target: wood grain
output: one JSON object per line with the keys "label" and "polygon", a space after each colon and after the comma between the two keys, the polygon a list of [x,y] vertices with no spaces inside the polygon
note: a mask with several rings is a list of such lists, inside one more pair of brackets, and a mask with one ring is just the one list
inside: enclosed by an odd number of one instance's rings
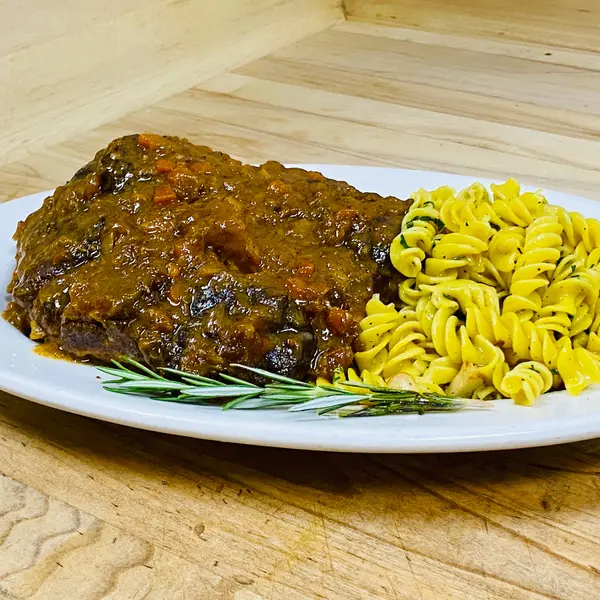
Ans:
{"label": "wood grain", "polygon": [[482,38],[492,38],[539,43],[551,50],[555,47],[578,49],[596,53],[600,48],[600,7],[595,0],[531,0],[507,2],[500,0],[417,0],[344,0],[346,18],[363,22],[371,22],[435,32],[457,34]]}
{"label": "wood grain", "polygon": [[375,164],[503,178],[512,175],[530,183],[595,197],[600,186],[600,112],[600,66],[598,55],[564,49],[553,63],[537,45],[488,41],[358,23],[345,23],[301,41],[144,109],[0,170],[3,184],[0,199],[13,198],[61,183],[114,136],[142,130],[152,130],[187,136],[194,141],[214,145],[245,160],[258,161],[276,157],[289,162],[320,162]]}
{"label": "wood grain", "polygon": [[74,507],[5,476],[0,476],[0,597],[7,597],[13,600],[61,600],[65,598],[76,598],[80,600],[116,600],[148,598],[159,599],[171,598],[175,600],[189,598],[208,600],[244,597],[234,591],[244,590],[243,584],[213,575],[209,570],[154,546],[142,538],[131,535]]}
{"label": "wood grain", "polygon": [[[166,553],[170,560],[190,561],[226,581],[237,583],[261,598],[319,598],[352,600],[360,598],[447,599],[581,599],[592,596],[600,581],[598,473],[600,469],[600,454],[597,442],[556,448],[475,455],[374,457],[319,454],[211,443],[130,430],[64,414],[4,395],[0,428],[0,470],[57,500],[57,515],[22,539],[21,562],[31,565],[39,539],[65,534],[76,520],[71,511],[76,509],[134,538],[123,537],[135,565]],[[86,516],[82,530],[95,524]],[[40,499],[36,514],[46,511]],[[97,556],[103,559],[100,539]],[[153,549],[144,550],[142,539]]]}
{"label": "wood grain", "polygon": [[[61,413],[0,393],[0,555],[0,594],[12,599],[125,598],[248,600],[371,600],[589,600],[597,597],[600,581],[600,445],[598,441],[545,449],[446,456],[350,456],[248,447],[190,440],[128,429]],[[350,21],[311,36],[98,127],[0,168],[0,201],[59,185],[112,138],[142,129],[187,136],[256,163],[267,160],[378,165],[443,170],[499,178],[512,174],[528,182],[598,198],[600,187],[600,62],[593,45],[594,5],[568,5],[590,10],[585,26],[563,1],[548,3],[544,18],[531,19],[527,37],[519,18],[538,2],[505,4],[503,11],[489,2],[436,3],[436,19],[416,2],[401,2],[415,19],[390,28],[392,3],[363,4],[361,9],[372,22]],[[479,27],[484,21],[492,32],[509,22],[512,35],[482,35]],[[106,5],[106,19],[114,18],[118,7]],[[550,49],[541,33],[554,37]]]}
{"label": "wood grain", "polygon": [[205,78],[258,57],[280,46],[325,28],[340,16],[337,0],[230,0],[218,2],[203,2],[199,0],[167,0],[111,2],[91,10],[89,5],[66,0],[48,6],[39,0],[32,3],[9,2],[0,21],[0,119],[0,164],[4,164],[121,116],[128,112],[187,88]]}

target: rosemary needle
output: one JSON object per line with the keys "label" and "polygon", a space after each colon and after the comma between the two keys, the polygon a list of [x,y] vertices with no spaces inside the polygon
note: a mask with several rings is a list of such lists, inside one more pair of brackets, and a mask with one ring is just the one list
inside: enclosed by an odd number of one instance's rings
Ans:
{"label": "rosemary needle", "polygon": [[303,382],[258,368],[235,364],[234,368],[257,375],[270,382],[262,386],[254,384],[229,374],[221,374],[216,378],[205,377],[169,368],[160,369],[158,374],[132,359],[124,358],[119,361],[113,361],[114,367],[98,367],[99,371],[114,378],[102,383],[105,390],[116,393],[147,396],[157,400],[198,404],[221,404],[223,409],[251,409],[284,408],[292,412],[312,411],[318,414],[336,413],[341,416],[377,416],[393,414],[453,411],[469,407],[482,407],[490,404],[470,400],[440,395],[372,386],[362,383],[346,384],[346,388],[331,385],[319,385]]}

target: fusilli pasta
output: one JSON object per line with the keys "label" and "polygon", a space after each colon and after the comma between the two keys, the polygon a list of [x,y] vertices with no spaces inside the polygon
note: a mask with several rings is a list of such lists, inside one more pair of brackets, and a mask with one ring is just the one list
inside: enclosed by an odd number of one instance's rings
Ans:
{"label": "fusilli pasta", "polygon": [[478,182],[456,194],[446,186],[430,192],[422,189],[412,195],[413,203],[390,250],[391,263],[405,278],[399,286],[399,305],[384,305],[376,294],[366,306],[367,316],[360,322],[359,348],[355,358],[359,372],[349,370],[347,375],[338,375],[335,385],[351,386],[352,381],[483,399],[508,397],[521,404],[531,405],[540,394],[562,387],[574,395],[600,379],[600,222],[549,204],[541,192],[521,192],[519,184],[513,179],[490,187],[491,193]]}

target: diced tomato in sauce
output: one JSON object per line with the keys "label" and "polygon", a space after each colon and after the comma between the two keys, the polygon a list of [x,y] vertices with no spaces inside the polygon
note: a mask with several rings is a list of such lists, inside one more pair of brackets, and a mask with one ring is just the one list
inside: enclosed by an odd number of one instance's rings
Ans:
{"label": "diced tomato in sauce", "polygon": [[341,334],[349,333],[353,328],[355,323],[349,312],[340,308],[334,307],[329,309],[327,317],[327,323],[333,330]]}

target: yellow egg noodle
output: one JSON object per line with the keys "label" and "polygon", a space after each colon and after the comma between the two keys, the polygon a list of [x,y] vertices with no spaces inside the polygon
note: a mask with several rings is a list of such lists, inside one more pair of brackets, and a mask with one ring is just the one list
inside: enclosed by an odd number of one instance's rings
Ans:
{"label": "yellow egg noodle", "polygon": [[600,222],[548,203],[540,191],[521,193],[518,182],[510,178],[505,184],[491,186],[492,195],[478,182],[457,194],[447,186],[430,192],[422,189],[411,196],[413,202],[389,251],[392,264],[406,278],[399,287],[399,305],[385,305],[376,294],[366,306],[366,316],[360,323],[359,350],[354,357],[359,370],[338,377],[338,384],[361,380],[372,384],[483,399],[506,397],[530,406],[541,393],[565,387],[570,394],[577,394],[593,383],[600,383]]}

